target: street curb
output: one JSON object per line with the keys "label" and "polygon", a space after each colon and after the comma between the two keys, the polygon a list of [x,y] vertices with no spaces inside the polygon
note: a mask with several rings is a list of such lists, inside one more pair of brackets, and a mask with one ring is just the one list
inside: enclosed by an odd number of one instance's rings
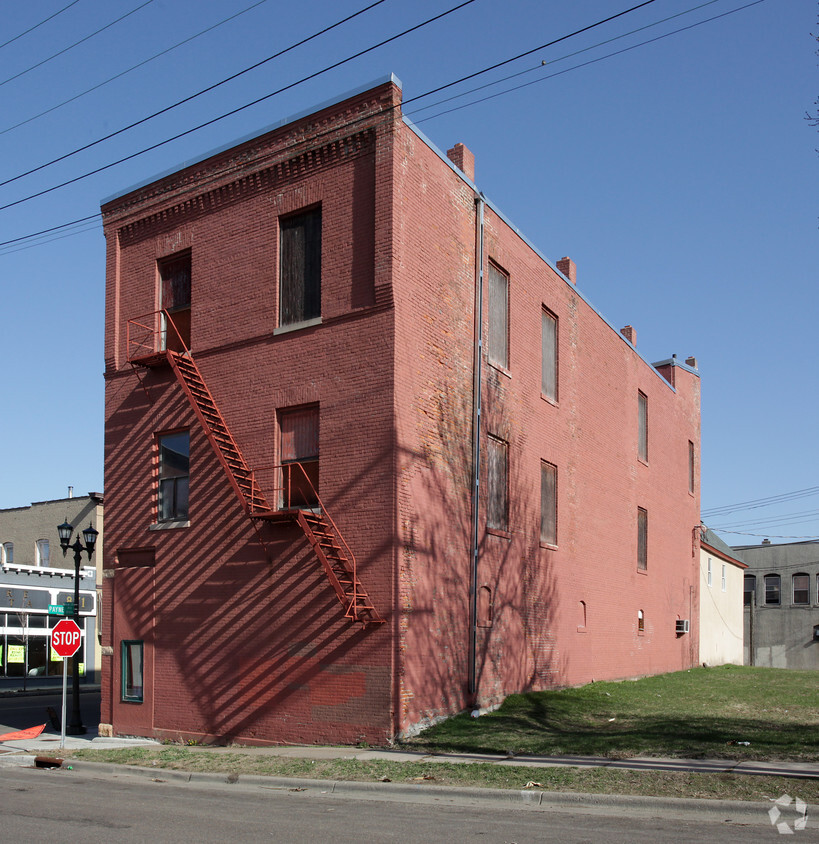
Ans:
{"label": "street curb", "polygon": [[614,808],[633,815],[672,817],[682,819],[697,817],[717,818],[726,823],[743,823],[767,821],[769,804],[756,802],[621,795],[610,795],[532,790],[511,790],[420,784],[324,780],[185,771],[69,760],[63,763],[63,771],[71,766],[73,770],[99,775],[128,775],[169,783],[216,786],[253,786],[264,789],[301,792],[402,802],[414,802],[419,800],[457,803],[478,802],[555,811],[592,813]]}

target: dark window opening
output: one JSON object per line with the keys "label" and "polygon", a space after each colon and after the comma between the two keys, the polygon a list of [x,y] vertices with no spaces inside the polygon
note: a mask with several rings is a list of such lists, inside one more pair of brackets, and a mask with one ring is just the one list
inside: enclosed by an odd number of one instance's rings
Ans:
{"label": "dark window opening", "polygon": [[647,396],[641,392],[638,392],[638,455],[640,459],[646,462],[648,461],[648,439]]}
{"label": "dark window opening", "polygon": [[756,576],[751,574],[744,574],[744,606],[755,606],[756,604],[755,600],[756,588]]}
{"label": "dark window opening", "polygon": [[159,465],[158,522],[185,520],[189,519],[189,431],[175,433],[158,436]]}
{"label": "dark window opening", "polygon": [[765,593],[765,605],[780,605],[781,601],[781,580],[780,575],[775,574],[764,575]]}
{"label": "dark window opening", "polygon": [[123,640],[121,647],[121,667],[122,671],[121,680],[121,697],[123,701],[138,702],[143,702],[143,642],[135,640]]}

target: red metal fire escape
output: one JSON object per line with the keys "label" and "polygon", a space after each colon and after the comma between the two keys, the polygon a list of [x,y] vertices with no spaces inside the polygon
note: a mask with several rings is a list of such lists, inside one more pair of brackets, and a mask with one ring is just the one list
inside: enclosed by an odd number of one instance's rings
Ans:
{"label": "red metal fire escape", "polygon": [[[302,530],[344,609],[346,617],[365,626],[385,622],[374,607],[358,576],[355,556],[327,511],[302,465],[298,463],[273,467],[273,476],[281,479],[281,483],[270,491],[278,506],[271,506],[240,450],[214,400],[191,354],[166,310],[127,321],[128,362],[139,375],[138,367],[170,366],[189,401],[240,503],[257,530],[260,522],[294,521]],[[293,502],[304,495],[307,490],[312,507],[299,506]],[[175,335],[173,344],[164,341],[171,331]],[[168,344],[182,351],[167,349]]]}

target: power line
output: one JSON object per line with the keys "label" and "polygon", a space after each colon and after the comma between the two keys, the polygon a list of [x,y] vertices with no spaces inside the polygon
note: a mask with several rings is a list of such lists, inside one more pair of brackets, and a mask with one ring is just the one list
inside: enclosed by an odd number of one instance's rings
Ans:
{"label": "power line", "polygon": [[37,114],[1,130],[0,135],[5,134],[55,111],[62,107],[75,101],[92,92],[97,90],[114,81],[185,45],[231,21],[264,4],[270,0],[257,0],[259,1],[196,33],[118,73],[95,85]]}
{"label": "power line", "polygon": [[[765,0],[754,0],[752,2],[720,14],[672,31],[608,54],[556,72],[536,80],[505,89],[501,91],[437,113],[421,119],[416,122],[422,123],[454,112],[471,106],[485,102],[498,97],[565,74],[570,72],[625,53],[638,48],[664,39],[672,35],[687,31],[703,24],[708,23],[746,9],[760,3],[765,2]],[[442,104],[452,99],[456,99],[469,93],[475,92],[489,86],[481,86],[471,91],[460,94],[447,100],[443,100],[438,104]],[[571,55],[576,55],[580,53],[595,48],[590,47]],[[618,39],[614,38],[601,43],[602,45]],[[498,80],[498,82],[490,83],[491,86],[505,80]],[[560,61],[570,56],[567,56],[553,61]],[[427,106],[419,111],[434,107],[432,106]],[[530,72],[539,68],[534,68],[524,72]],[[517,74],[507,78],[513,78],[521,73]],[[548,63],[544,62],[540,66],[542,67]],[[695,9],[703,8],[702,6],[695,7]],[[711,0],[711,2],[716,2],[716,0]],[[550,62],[547,64],[552,64],[555,62]],[[679,14],[684,14],[687,12],[683,12]],[[668,18],[664,20],[669,20],[672,18]]]}
{"label": "power line", "polygon": [[67,223],[61,224],[26,235],[0,242],[0,247],[7,246],[20,243],[27,240],[35,239],[53,232],[70,227],[99,218],[101,216],[99,212]]}
{"label": "power line", "polygon": [[220,81],[130,124],[27,171],[0,182],[1,187],[44,169],[54,164],[65,160],[79,153],[87,150],[149,121],[205,94],[297,48],[385,2],[385,0],[376,0],[371,4],[325,28],[232,75]]}
{"label": "power line", "polygon": [[[365,49],[285,86],[277,90],[166,139],[76,177],[1,206],[0,211],[16,206],[92,176],[177,140],[262,102],[364,55],[444,17],[476,1],[474,0],[464,0],[461,3],[445,11]],[[656,0],[647,0],[648,3]]]}
{"label": "power line", "polygon": [[819,494],[819,486],[799,490],[768,497],[703,510],[701,514],[703,518],[726,515],[736,511],[756,509]]}
{"label": "power line", "polygon": [[[392,40],[394,40],[404,34],[420,27],[429,22],[428,21],[415,27],[389,39],[352,56],[333,65],[294,83],[284,88],[274,92],[236,109],[220,116],[180,134],[166,140],[158,143],[152,146],[139,151],[118,161],[116,161],[88,173],[82,175],[66,182],[52,187],[45,190],[0,207],[0,210],[4,210],[8,208],[21,203],[68,185],[112,167],[124,162],[172,141],[212,124],[225,117],[230,116],[244,109],[256,104],[273,96],[282,91],[295,86],[308,79],[310,79],[338,66],[348,61],[387,43]],[[431,95],[432,93],[436,93],[458,84],[462,81],[475,77],[496,68],[509,63],[537,51],[565,40],[573,36],[591,29],[604,23],[647,5],[648,3],[642,3],[637,6],[631,8],[620,13],[588,26],[548,43],[548,44],[535,48],[503,62],[498,63],[475,73],[469,75],[453,82],[443,85],[412,98],[406,100],[402,103],[402,107]],[[14,240],[20,240],[37,237],[39,235],[52,230],[42,230],[44,231],[33,233]],[[345,125],[349,127],[355,124],[359,120],[370,119],[372,115],[367,115],[367,116],[350,121]],[[468,3],[464,3],[444,13],[438,17],[442,17],[447,14],[460,8]],[[695,7],[691,11],[701,8],[706,5],[710,5],[710,3],[705,3]],[[313,139],[319,139],[324,133],[316,133],[313,137]],[[576,54],[569,54],[569,56],[565,56],[555,60],[555,62]],[[756,3],[763,2],[763,0],[756,0],[756,2],[748,5],[756,5]],[[56,226],[54,230],[61,228],[63,226]],[[741,9],[737,9],[725,14],[728,14]],[[63,225],[68,226],[72,225],[71,223],[63,224]],[[649,4],[655,0],[648,0]],[[609,43],[606,41],[602,42],[602,44]],[[13,241],[8,241],[4,243],[15,242]],[[680,15],[670,16],[672,17],[676,17]],[[615,40],[617,39],[609,39],[609,41]],[[569,68],[569,70],[575,69],[577,68]],[[1,241],[0,246],[4,245]],[[639,29],[647,28],[646,26]],[[712,0],[712,2],[716,2],[716,0]],[[585,50],[576,52],[584,52]],[[497,83],[489,83],[493,85]],[[333,131],[338,128],[336,126]],[[90,218],[82,218],[86,220]],[[457,95],[455,96],[464,96],[463,95]],[[684,12],[679,14],[684,14]]]}
{"label": "power line", "polygon": [[35,30],[64,12],[79,2],[79,0],[73,0],[69,4],[33,26],[8,40],[2,44],[0,44],[0,49],[5,47]]}
{"label": "power line", "polygon": [[17,79],[35,69],[43,65],[76,47],[115,25],[136,12],[153,2],[153,0],[146,0],[141,5],[135,8],[108,24],[56,53],[16,74],[0,82],[0,87],[8,83]]}

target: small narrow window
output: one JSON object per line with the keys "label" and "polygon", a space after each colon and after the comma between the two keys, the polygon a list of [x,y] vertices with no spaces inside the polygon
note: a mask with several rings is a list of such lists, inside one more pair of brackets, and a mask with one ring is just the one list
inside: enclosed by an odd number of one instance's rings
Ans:
{"label": "small narrow window", "polygon": [[727,579],[726,564],[722,564],[721,569],[721,591],[725,592],[727,589]]}
{"label": "small narrow window", "polygon": [[158,436],[159,483],[158,488],[158,522],[188,520],[189,476],[189,431],[175,432]]}
{"label": "small narrow window", "polygon": [[46,567],[49,565],[50,552],[49,539],[38,539],[36,543],[36,565]]}
{"label": "small narrow window", "polygon": [[280,268],[279,323],[282,327],[321,317],[321,266],[322,224],[321,207],[308,211],[280,220]]}
{"label": "small narrow window", "polygon": [[2,547],[3,558],[2,562],[9,565],[13,564],[14,560],[14,547],[13,542],[5,542]]}
{"label": "small narrow window", "polygon": [[506,531],[508,527],[508,445],[505,441],[488,434],[488,466],[487,475],[488,497],[487,524],[488,528]]}
{"label": "small narrow window", "polygon": [[707,562],[707,583],[708,587],[712,587],[712,558],[708,557]]}
{"label": "small narrow window", "polygon": [[647,570],[647,524],[648,518],[646,509],[638,508],[637,521],[637,564],[638,570]]}
{"label": "small narrow window", "polygon": [[793,605],[809,605],[810,601],[810,578],[808,574],[802,573],[792,575]]}
{"label": "small narrow window", "polygon": [[553,401],[557,401],[558,395],[558,349],[557,345],[558,333],[558,326],[557,317],[543,307],[542,312],[542,394]]}
{"label": "small narrow window", "polygon": [[281,507],[285,509],[294,508],[312,508],[318,506],[319,472],[319,407],[315,405],[301,408],[279,411],[280,442],[280,451],[282,467],[282,494]]}
{"label": "small narrow window", "polygon": [[645,629],[645,622],[644,613],[642,610],[638,610],[637,624],[637,628],[639,633],[643,633]]}
{"label": "small narrow window", "polygon": [[587,625],[587,607],[586,602],[581,600],[578,606],[578,628],[585,628]]}
{"label": "small narrow window", "polygon": [[646,395],[638,391],[638,456],[643,462],[648,462],[648,415],[647,406],[648,400]]}
{"label": "small narrow window", "polygon": [[489,586],[484,585],[480,588],[478,596],[478,627],[492,627],[493,620],[492,615],[493,606],[492,605],[492,594]]}
{"label": "small narrow window", "polygon": [[752,574],[744,574],[744,606],[755,606],[756,604],[755,600],[756,588],[756,576]]}
{"label": "small narrow window", "polygon": [[781,601],[781,580],[780,575],[775,574],[764,575],[765,593],[765,605],[780,605]]}
{"label": "small narrow window", "polygon": [[489,268],[489,322],[488,353],[489,361],[495,365],[507,370],[509,366],[509,276],[490,263]]}
{"label": "small narrow window", "polygon": [[557,547],[557,468],[553,465],[541,460],[541,542]]}
{"label": "small narrow window", "polygon": [[689,441],[688,446],[688,475],[689,493],[694,494],[695,490],[695,449],[693,441]]}
{"label": "small narrow window", "polygon": [[143,702],[143,642],[135,640],[124,640],[121,644],[121,667],[122,671],[121,680],[121,700],[131,702]]}

